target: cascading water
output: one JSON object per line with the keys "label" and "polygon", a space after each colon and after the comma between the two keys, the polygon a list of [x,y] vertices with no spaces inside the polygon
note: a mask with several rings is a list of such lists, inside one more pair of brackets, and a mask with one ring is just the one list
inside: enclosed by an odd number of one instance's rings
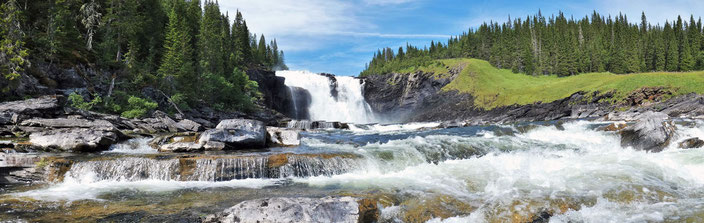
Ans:
{"label": "cascading water", "polygon": [[[305,71],[277,71],[276,75],[285,78],[285,83],[290,89],[293,101],[294,114],[302,114],[301,110],[306,110],[310,120],[319,121],[354,123],[373,123],[377,121],[371,108],[362,95],[363,83],[360,79],[344,76],[326,76]],[[299,103],[301,97],[308,97],[296,89],[304,89],[310,96],[310,102],[306,107],[305,103]]]}
{"label": "cascading water", "polygon": [[[12,195],[50,201],[91,199],[107,199],[106,203],[130,201],[149,206],[157,202],[142,198],[147,195],[172,197],[169,201],[180,202],[186,199],[177,194],[195,191],[198,196],[234,192],[236,197],[251,194],[249,198],[284,196],[310,196],[352,194],[387,197],[398,202],[386,201],[380,215],[382,222],[527,222],[537,213],[549,213],[551,222],[642,222],[702,222],[704,210],[704,149],[679,150],[678,143],[693,137],[704,138],[704,122],[698,121],[677,126],[677,135],[670,146],[660,153],[650,153],[622,147],[618,133],[596,130],[607,123],[576,121],[553,126],[540,124],[493,126],[477,126],[449,129],[431,129],[438,123],[420,123],[401,125],[353,125],[350,130],[331,130],[304,134],[301,146],[255,154],[235,155],[197,155],[173,157],[129,154],[106,159],[73,162],[63,181],[47,187],[16,193]],[[195,206],[209,202],[195,198]],[[443,217],[434,214],[420,215],[439,210]]]}

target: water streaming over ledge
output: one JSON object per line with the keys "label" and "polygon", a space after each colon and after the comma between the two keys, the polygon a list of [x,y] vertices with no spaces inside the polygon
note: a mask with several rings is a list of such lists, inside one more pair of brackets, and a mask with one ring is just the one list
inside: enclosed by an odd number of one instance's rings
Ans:
{"label": "water streaming over ledge", "polygon": [[105,160],[79,162],[72,165],[70,169],[64,176],[70,180],[88,183],[103,181],[116,181],[131,182],[145,180],[172,181],[205,181],[209,182],[245,179],[261,179],[299,177],[328,176],[345,173],[360,167],[359,157],[348,154],[320,154],[304,155],[278,154],[272,156],[210,157],[199,157],[159,159],[139,157],[130,157]]}
{"label": "water streaming over ledge", "polygon": [[[545,211],[553,214],[551,222],[598,222],[608,220],[618,222],[697,222],[704,214],[704,149],[678,150],[677,143],[692,137],[704,138],[704,123],[698,122],[678,126],[677,135],[672,144],[661,153],[648,153],[621,147],[618,133],[595,130],[606,123],[575,121],[559,125],[503,126],[478,126],[450,129],[425,130],[437,124],[381,125],[355,125],[349,130],[333,130],[305,133],[300,147],[275,150],[263,156],[243,156],[217,155],[201,157],[159,158],[135,155],[114,159],[76,162],[70,169],[65,180],[46,187],[13,194],[48,201],[62,200],[99,199],[109,194],[127,190],[145,193],[182,190],[192,188],[229,188],[236,191],[245,188],[259,188],[271,191],[294,191],[295,196],[305,196],[332,189],[344,194],[374,191],[401,199],[429,202],[440,196],[443,204],[421,203],[417,205],[447,208],[465,207],[448,218],[428,219],[432,222],[503,222]],[[390,222],[403,221],[413,204],[403,200],[383,207],[382,217]],[[276,155],[288,153],[285,159]],[[314,154],[344,154],[335,156]]]}
{"label": "water streaming over ledge", "polygon": [[[326,76],[305,71],[277,71],[276,75],[285,78],[285,83],[291,91],[293,99],[293,106],[297,114],[299,110],[307,110],[311,120],[320,120],[332,122],[334,121],[350,123],[373,123],[377,122],[374,114],[371,108],[362,95],[364,85],[363,81],[354,77],[342,76]],[[296,97],[303,97],[293,90],[294,87],[300,88],[306,90],[312,99],[307,107],[303,107],[295,102],[298,101]]]}

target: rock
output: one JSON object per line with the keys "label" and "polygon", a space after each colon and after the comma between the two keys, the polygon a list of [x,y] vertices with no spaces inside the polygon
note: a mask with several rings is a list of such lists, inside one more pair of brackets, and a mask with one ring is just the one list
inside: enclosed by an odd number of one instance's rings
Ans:
{"label": "rock", "polygon": [[160,149],[163,145],[175,143],[182,143],[197,142],[197,139],[199,135],[199,133],[195,132],[182,132],[184,133],[179,133],[169,134],[158,136],[149,141],[149,146],[155,149]]}
{"label": "rock", "polygon": [[325,129],[349,129],[349,125],[345,123],[337,122],[316,121],[302,120],[291,120],[286,123],[286,127],[292,129],[306,130]]}
{"label": "rock", "polygon": [[[307,222],[348,222],[352,223],[361,222],[374,222],[378,221],[374,216],[378,216],[378,208],[374,205],[368,208],[366,207],[360,208],[357,198],[347,197],[302,198],[293,198],[277,197],[244,201],[218,214],[211,215],[205,218],[204,222],[220,222],[224,223],[245,222],[266,222],[270,223]],[[359,213],[361,209],[364,213]]]}
{"label": "rock", "polygon": [[211,141],[213,141],[225,143],[226,147],[225,149],[237,149],[260,148],[265,147],[266,143],[266,138],[267,132],[263,122],[254,120],[242,119],[231,119],[227,120],[224,120],[219,123],[216,128],[203,132],[199,140],[200,144],[204,145]]}
{"label": "rock", "polygon": [[259,69],[255,68],[256,69],[251,69],[246,72],[249,76],[250,80],[255,81],[258,83],[259,90],[262,94],[264,100],[260,102],[266,107],[271,108],[288,116],[289,117],[295,117],[295,109],[292,108],[294,103],[291,96],[292,91],[285,85],[285,78],[277,76],[273,71]]}
{"label": "rock", "polygon": [[41,155],[24,153],[0,153],[0,168],[7,167],[20,167],[24,168],[29,167],[35,167],[36,163],[41,161],[42,157]]}
{"label": "rock", "polygon": [[207,151],[217,151],[224,150],[226,147],[225,143],[214,141],[207,141],[203,146],[203,148]]}
{"label": "rock", "polygon": [[694,137],[694,138],[687,139],[680,143],[679,144],[679,148],[683,149],[687,149],[698,148],[704,147],[704,140],[699,139],[698,137]]}
{"label": "rock", "polygon": [[613,123],[606,126],[601,127],[597,130],[611,132],[616,132],[621,130],[627,127],[627,124],[624,122],[615,122],[617,123]]}
{"label": "rock", "polygon": [[156,110],[153,114],[153,115],[158,121],[162,123],[169,132],[178,132],[181,130],[186,130],[185,128],[180,125],[172,119],[166,113]]}
{"label": "rock", "polygon": [[19,122],[25,117],[41,117],[53,114],[61,109],[59,103],[59,99],[63,99],[61,97],[43,96],[43,97],[18,101],[13,101],[0,103],[0,125],[15,124]]}
{"label": "rock", "polygon": [[203,129],[201,124],[198,123],[194,121],[188,119],[184,119],[178,122],[178,123],[181,127],[182,128],[188,131],[192,131],[195,132],[200,131]]}
{"label": "rock", "polygon": [[630,146],[637,150],[643,150],[651,152],[660,152],[666,147],[667,147],[675,133],[676,127],[667,119],[669,118],[666,114],[655,112],[645,112],[640,115],[637,122],[633,125],[626,128],[620,131],[621,139],[621,144],[623,147]]}
{"label": "rock", "polygon": [[34,118],[28,120],[22,121],[20,125],[24,126],[37,127],[60,128],[89,128],[94,130],[107,131],[117,131],[117,128],[111,123],[107,121],[103,120],[98,120],[74,119],[65,118],[47,119],[40,119]]}
{"label": "rock", "polygon": [[272,127],[267,127],[267,143],[271,146],[296,146],[300,145],[300,132],[297,130],[288,129],[284,128]]}
{"label": "rock", "polygon": [[59,129],[47,130],[39,132],[35,132],[31,133],[29,142],[34,145],[53,150],[84,152],[100,151],[108,149],[110,145],[117,143],[121,136],[115,132],[78,128],[66,128],[64,129]]}
{"label": "rock", "polygon": [[200,144],[192,142],[176,142],[178,143],[173,143],[167,144],[160,146],[159,151],[162,152],[192,152],[199,151],[203,149],[203,146]]}

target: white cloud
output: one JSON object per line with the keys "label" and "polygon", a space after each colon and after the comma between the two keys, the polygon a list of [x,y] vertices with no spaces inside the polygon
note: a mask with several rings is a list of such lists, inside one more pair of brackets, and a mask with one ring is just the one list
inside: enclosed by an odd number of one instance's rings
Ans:
{"label": "white cloud", "polygon": [[371,37],[395,39],[414,39],[449,38],[449,35],[438,34],[388,33],[373,32],[379,27],[374,23],[373,18],[364,14],[373,11],[383,11],[388,9],[380,6],[385,5],[389,6],[420,1],[421,0],[360,0],[356,2],[344,0],[219,0],[221,8],[228,11],[233,20],[236,10],[241,11],[251,32],[266,35],[267,39],[276,38],[280,48],[286,51],[317,50],[335,41],[346,41],[338,37],[362,38]]}
{"label": "white cloud", "polygon": [[220,5],[232,14],[238,9],[242,12],[252,32],[278,36],[295,35],[312,35],[329,32],[340,32],[352,29],[354,30],[364,27],[363,23],[355,19],[353,5],[347,2],[339,0],[227,0],[221,0]]}
{"label": "white cloud", "polygon": [[416,0],[364,0],[365,3],[371,5],[396,5],[400,4],[409,3],[414,1]]}

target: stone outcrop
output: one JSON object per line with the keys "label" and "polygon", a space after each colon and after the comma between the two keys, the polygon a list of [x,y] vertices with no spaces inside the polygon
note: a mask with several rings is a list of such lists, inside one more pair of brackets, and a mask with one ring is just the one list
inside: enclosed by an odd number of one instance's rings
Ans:
{"label": "stone outcrop", "polygon": [[367,203],[365,207],[360,207],[359,200],[352,197],[335,197],[313,198],[293,198],[280,197],[251,200],[245,201],[230,208],[220,213],[208,216],[204,220],[204,222],[220,222],[224,223],[245,222],[266,222],[275,223],[279,222],[283,223],[294,222],[347,222],[351,223],[362,222],[374,222],[379,220],[373,217],[378,215],[378,209],[375,204]]}
{"label": "stone outcrop", "polygon": [[203,132],[199,139],[199,144],[203,145],[212,141],[224,143],[226,145],[226,149],[243,149],[262,148],[266,146],[267,131],[263,122],[254,120],[242,119],[231,119],[227,120],[223,120],[217,125],[215,129],[207,130]]}
{"label": "stone outcrop", "polygon": [[113,144],[117,143],[121,138],[118,132],[96,130],[85,128],[64,128],[62,129],[56,129],[34,132],[30,134],[29,141],[30,143],[48,150],[54,150],[70,152],[92,152],[106,150]]}
{"label": "stone outcrop", "polygon": [[666,114],[654,112],[645,112],[638,117],[638,122],[620,131],[621,139],[621,144],[624,148],[628,146],[638,150],[642,150],[650,152],[659,152],[669,145],[675,133],[676,128],[671,121],[667,120],[669,118]]}
{"label": "stone outcrop", "polygon": [[276,127],[267,127],[267,139],[268,137],[267,144],[270,146],[296,146],[300,145],[300,131],[298,130],[289,129]]}
{"label": "stone outcrop", "polygon": [[61,97],[44,96],[39,98],[30,99],[19,101],[13,101],[0,103],[0,125],[18,124],[20,122],[24,119],[31,117],[44,117],[51,116],[61,111],[61,106],[59,100],[64,99]]}

